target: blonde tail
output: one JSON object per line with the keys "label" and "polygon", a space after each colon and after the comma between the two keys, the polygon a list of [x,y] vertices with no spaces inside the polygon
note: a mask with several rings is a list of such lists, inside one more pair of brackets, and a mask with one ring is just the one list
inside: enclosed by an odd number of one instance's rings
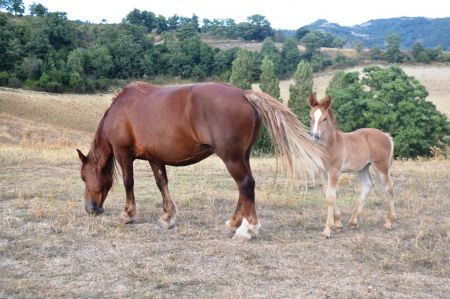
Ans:
{"label": "blonde tail", "polygon": [[292,180],[296,177],[296,170],[308,171],[312,176],[317,168],[324,169],[323,162],[325,155],[321,149],[311,138],[305,127],[297,118],[293,112],[269,95],[262,92],[250,91],[246,91],[245,96],[250,103],[256,110],[265,124],[269,132],[274,145],[277,159],[280,157],[286,167],[288,178]]}

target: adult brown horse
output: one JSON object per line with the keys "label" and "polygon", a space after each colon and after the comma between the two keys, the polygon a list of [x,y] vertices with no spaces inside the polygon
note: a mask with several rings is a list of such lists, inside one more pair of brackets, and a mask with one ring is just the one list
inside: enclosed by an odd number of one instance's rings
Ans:
{"label": "adult brown horse", "polygon": [[276,152],[285,162],[289,174],[294,175],[297,168],[314,169],[316,164],[321,164],[321,152],[314,144],[306,130],[291,111],[267,94],[244,90],[223,84],[200,84],[185,86],[161,87],[142,82],[136,82],[127,86],[120,92],[104,115],[96,131],[89,153],[85,155],[77,150],[82,163],[81,176],[85,184],[85,210],[91,214],[99,214],[103,212],[103,204],[113,182],[115,159],[121,167],[126,195],[126,204],[121,216],[126,223],[133,222],[136,212],[134,193],[133,164],[134,159],[148,160],[163,198],[163,211],[160,222],[169,228],[174,226],[176,217],[176,206],[169,193],[166,165],[181,166],[197,163],[214,153],[223,160],[230,175],[234,178],[239,190],[239,196],[235,212],[227,222],[229,229],[236,232],[235,238],[251,239],[249,230],[257,234],[260,226],[256,215],[254,190],[255,184],[249,163],[250,151],[258,135],[262,120],[266,123],[275,145]]}
{"label": "adult brown horse", "polygon": [[389,202],[385,228],[391,229],[395,216],[393,192],[393,184],[390,172],[393,156],[394,144],[390,135],[377,129],[369,128],[364,128],[349,133],[345,133],[338,129],[331,107],[332,100],[330,96],[325,97],[322,101],[318,101],[314,93],[309,98],[309,104],[311,108],[310,119],[311,133],[316,142],[320,144],[325,152],[324,166],[326,170],[322,172],[323,185],[328,209],[327,219],[323,235],[330,238],[332,228],[338,230],[342,228],[339,209],[336,204],[336,187],[341,173],[350,172],[358,172],[362,188],[360,199],[355,205],[349,223],[356,226],[358,217],[362,211],[364,203],[373,185],[369,170],[371,164],[381,177],[389,196]]}

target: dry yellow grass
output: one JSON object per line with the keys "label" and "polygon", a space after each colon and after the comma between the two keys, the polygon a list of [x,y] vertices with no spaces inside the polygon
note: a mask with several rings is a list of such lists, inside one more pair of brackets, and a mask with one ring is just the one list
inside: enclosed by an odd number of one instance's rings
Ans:
{"label": "dry yellow grass", "polygon": [[[119,222],[119,215],[124,205],[124,190],[120,182],[114,186],[105,204],[105,213],[98,217],[88,217],[83,208],[83,184],[79,177],[79,163],[74,147],[88,148],[93,129],[104,111],[82,96],[75,100],[67,99],[80,110],[67,110],[59,105],[67,98],[51,95],[48,102],[45,94],[24,92],[39,114],[44,107],[61,117],[44,119],[30,111],[18,116],[14,107],[3,108],[10,91],[0,91],[1,114],[0,127],[0,297],[30,298],[43,297],[114,297],[208,297],[231,298],[241,297],[314,298],[320,297],[347,298],[389,297],[444,298],[450,293],[450,184],[450,161],[394,161],[393,176],[396,185],[398,222],[393,231],[383,231],[385,194],[376,179],[376,189],[370,196],[359,227],[351,230],[346,224],[343,231],[327,241],[320,238],[326,214],[325,201],[319,185],[310,184],[307,191],[302,181],[293,189],[286,189],[286,179],[281,175],[272,189],[275,164],[273,158],[253,158],[251,162],[257,184],[257,211],[262,223],[260,237],[245,244],[233,242],[223,223],[234,211],[238,190],[222,162],[215,156],[190,167],[168,167],[169,187],[179,207],[178,227],[168,231],[161,228],[157,221],[162,210],[162,201],[147,162],[135,162],[135,191],[138,208],[137,223],[128,226]],[[349,218],[352,205],[359,189],[354,175],[346,175],[340,180],[338,202],[345,220]],[[99,113],[85,114],[76,112],[93,105]],[[85,130],[69,129],[79,122],[89,123]],[[27,102],[23,97],[16,100]]]}

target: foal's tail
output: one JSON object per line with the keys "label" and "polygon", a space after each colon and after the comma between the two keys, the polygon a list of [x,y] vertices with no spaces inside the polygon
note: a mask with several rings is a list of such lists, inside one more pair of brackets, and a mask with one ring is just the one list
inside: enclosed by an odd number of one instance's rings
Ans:
{"label": "foal's tail", "polygon": [[312,174],[318,167],[322,169],[324,168],[322,160],[324,153],[317,144],[313,142],[304,125],[299,121],[294,113],[275,99],[267,94],[250,90],[245,92],[245,96],[250,103],[257,111],[268,129],[275,148],[276,158],[281,157],[283,163],[287,168],[288,178],[292,179],[295,178],[296,170],[307,170]]}

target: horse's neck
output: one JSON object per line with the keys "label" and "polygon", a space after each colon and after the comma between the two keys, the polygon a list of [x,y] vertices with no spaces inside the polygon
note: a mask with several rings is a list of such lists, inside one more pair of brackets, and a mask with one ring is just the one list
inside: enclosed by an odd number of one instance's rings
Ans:
{"label": "horse's neck", "polygon": [[108,163],[111,159],[113,154],[108,142],[105,134],[102,127],[103,121],[102,121],[96,132],[95,136],[91,145],[91,149],[90,151],[93,156],[94,160],[99,163],[99,164],[102,168],[107,166]]}
{"label": "horse's neck", "polygon": [[342,133],[333,126],[331,126],[331,127],[327,133],[326,137],[324,141],[323,146],[326,148],[324,149],[328,149],[334,146],[338,140],[342,138]]}

